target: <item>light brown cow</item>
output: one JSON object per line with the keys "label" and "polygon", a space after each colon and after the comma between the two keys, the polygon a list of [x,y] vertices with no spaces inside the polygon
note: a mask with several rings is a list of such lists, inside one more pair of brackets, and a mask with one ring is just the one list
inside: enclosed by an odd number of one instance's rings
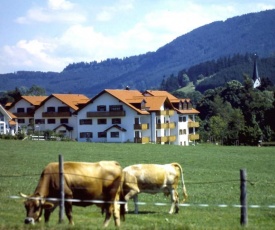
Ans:
{"label": "light brown cow", "polygon": [[[138,193],[148,193],[155,194],[163,191],[166,196],[171,195],[171,200],[172,204],[169,212],[170,214],[174,213],[174,208],[176,213],[180,210],[178,206],[179,202],[179,198],[177,190],[179,180],[181,177],[183,194],[184,198],[182,202],[184,202],[187,197],[186,189],[183,176],[183,171],[181,166],[177,163],[172,163],[170,164],[161,165],[157,164],[142,164],[132,165],[127,167],[123,169],[124,175],[124,181],[123,188],[125,196],[126,203],[130,198],[134,198],[135,209],[135,213],[138,214],[138,204],[137,206],[138,198]],[[128,211],[127,202],[125,206],[126,211]]]}
{"label": "light brown cow", "polygon": [[[120,225],[119,198],[121,194],[123,175],[121,166],[116,161],[101,161],[95,163],[73,162],[64,162],[64,193],[65,199],[78,199],[79,202],[65,201],[65,211],[70,224],[74,224],[72,214],[72,205],[85,206],[96,204],[105,210],[106,214],[104,223],[104,227],[107,227],[113,213],[115,223],[116,227]],[[43,211],[44,209],[44,214],[45,222],[48,222],[51,214],[58,204],[58,201],[53,201],[47,198],[60,198],[59,183],[59,163],[50,163],[45,168],[42,173],[37,187],[32,195],[28,196],[20,193],[22,197],[26,198],[25,205],[27,216],[25,219],[26,224],[32,223],[33,224],[40,220]],[[96,200],[102,201],[102,203],[96,202]],[[88,200],[95,200],[95,202],[91,202]]]}

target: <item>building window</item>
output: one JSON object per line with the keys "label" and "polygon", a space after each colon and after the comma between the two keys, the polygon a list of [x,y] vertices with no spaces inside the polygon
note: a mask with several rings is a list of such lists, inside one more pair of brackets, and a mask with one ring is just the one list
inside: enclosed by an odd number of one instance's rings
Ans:
{"label": "building window", "polygon": [[107,119],[98,119],[97,122],[97,124],[101,125],[102,124],[107,124]]}
{"label": "building window", "polygon": [[119,138],[119,132],[111,132],[111,138]]}
{"label": "building window", "polygon": [[79,122],[80,125],[92,125],[92,119],[80,119]]}
{"label": "building window", "polygon": [[98,132],[98,138],[106,138],[107,137],[107,133],[105,132]]}
{"label": "building window", "polygon": [[180,116],[179,118],[179,122],[186,122],[186,117],[184,116]]}
{"label": "building window", "polygon": [[109,111],[123,111],[123,106],[121,105],[110,105],[109,107]]}
{"label": "building window", "polygon": [[55,124],[55,119],[48,119],[47,122],[49,124]]}
{"label": "building window", "polygon": [[91,132],[80,132],[80,138],[93,138],[93,133]]}
{"label": "building window", "polygon": [[55,112],[55,107],[47,107],[47,112]]}
{"label": "building window", "polygon": [[119,118],[113,118],[112,120],[112,124],[121,124],[121,119]]}
{"label": "building window", "polygon": [[21,123],[25,123],[25,119],[18,119],[18,123],[23,124]]}
{"label": "building window", "polygon": [[17,108],[17,113],[24,113],[25,112],[24,108]]}
{"label": "building window", "polygon": [[58,112],[70,112],[70,108],[67,106],[60,106],[62,107],[58,107]]}
{"label": "building window", "polygon": [[183,134],[186,134],[186,129],[183,129]]}
{"label": "building window", "polygon": [[97,107],[97,111],[106,111],[106,106],[104,105],[98,105]]}
{"label": "building window", "polygon": [[68,124],[69,123],[67,118],[61,118],[60,121],[61,124]]}
{"label": "building window", "polygon": [[27,108],[27,113],[29,113],[29,114],[34,112],[34,108],[30,107]]}
{"label": "building window", "polygon": [[35,122],[35,124],[45,124],[45,119],[36,119]]}

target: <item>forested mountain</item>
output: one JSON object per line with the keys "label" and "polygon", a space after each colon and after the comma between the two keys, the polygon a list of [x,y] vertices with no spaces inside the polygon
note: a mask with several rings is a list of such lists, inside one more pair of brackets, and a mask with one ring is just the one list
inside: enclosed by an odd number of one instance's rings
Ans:
{"label": "forested mountain", "polygon": [[244,74],[252,78],[254,66],[255,61],[257,64],[258,73],[264,87],[275,85],[275,56],[271,57],[263,58],[259,58],[254,54],[247,54],[243,55],[237,54],[235,55],[226,57],[222,57],[215,60],[204,62],[193,66],[187,69],[180,70],[177,75],[172,74],[168,77],[164,77],[160,85],[160,89],[172,92],[186,86],[191,82],[192,82],[194,86],[194,90],[198,91],[202,93],[209,89],[213,89],[217,87],[224,86],[228,82],[233,80],[237,80],[240,82],[244,82]]}
{"label": "forested mountain", "polygon": [[275,10],[268,10],[258,13],[253,13],[231,18],[225,21],[219,21],[203,26],[177,38],[173,41],[157,50],[157,51],[121,59],[110,59],[100,62],[93,61],[89,63],[73,63],[67,66],[62,72],[58,73],[27,72],[23,71],[7,74],[0,74],[0,91],[12,89],[23,86],[30,87],[35,84],[41,86],[46,90],[47,94],[54,93],[81,93],[91,97],[104,88],[123,88],[128,85],[133,89],[137,89],[141,90],[154,88],[158,88],[164,76],[177,75],[180,71],[189,69],[190,67],[204,62],[216,60],[222,57],[229,57],[237,54],[244,55],[247,53],[255,53],[262,58],[271,57],[275,55],[275,32],[274,28],[275,20]]}

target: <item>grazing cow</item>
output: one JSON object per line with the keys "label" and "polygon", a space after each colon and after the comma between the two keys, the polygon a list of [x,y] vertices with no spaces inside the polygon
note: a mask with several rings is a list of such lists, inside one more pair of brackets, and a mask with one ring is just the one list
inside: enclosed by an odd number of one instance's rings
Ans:
{"label": "grazing cow", "polygon": [[[104,227],[107,227],[113,213],[116,227],[120,225],[119,196],[121,195],[122,189],[123,174],[121,166],[116,161],[101,161],[95,163],[73,162],[64,162],[64,193],[65,199],[78,199],[78,201],[72,203],[73,200],[65,200],[65,212],[70,224],[74,225],[72,214],[72,204],[85,207],[89,205],[95,204],[101,207],[106,213],[104,224]],[[45,222],[48,222],[51,214],[59,203],[59,202],[49,198],[60,198],[59,183],[59,163],[49,163],[43,171],[36,189],[32,195],[28,196],[20,193],[22,197],[26,198],[25,205],[27,216],[25,219],[26,224],[33,223],[39,221],[44,208],[44,214]],[[90,200],[99,200],[103,201],[102,203],[98,202],[90,202]]]}
{"label": "grazing cow", "polygon": [[169,212],[171,214],[173,213],[175,208],[176,208],[175,212],[177,213],[179,210],[178,204],[179,202],[179,197],[177,192],[178,182],[181,176],[183,194],[184,198],[182,202],[184,202],[187,197],[186,189],[185,187],[182,167],[177,163],[172,163],[170,164],[161,165],[157,164],[142,164],[132,165],[127,167],[123,169],[124,175],[123,191],[125,195],[126,206],[124,210],[128,211],[127,202],[130,198],[134,198],[135,209],[135,213],[138,214],[138,204],[137,206],[138,198],[138,193],[148,193],[155,194],[163,191],[166,196],[171,195],[171,199],[172,205]]}

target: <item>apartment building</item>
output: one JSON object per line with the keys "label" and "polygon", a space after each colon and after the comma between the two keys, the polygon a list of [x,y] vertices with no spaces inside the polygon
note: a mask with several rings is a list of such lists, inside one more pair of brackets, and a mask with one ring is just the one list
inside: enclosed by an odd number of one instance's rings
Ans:
{"label": "apartment building", "polygon": [[81,94],[53,94],[47,97],[25,96],[8,106],[10,114],[16,115],[18,125],[28,127],[38,131],[52,130],[69,138],[74,139],[80,142],[119,142],[171,144],[187,146],[192,142],[198,140],[199,136],[195,129],[199,127],[199,123],[195,121],[196,116],[199,112],[193,108],[190,99],[180,99],[175,97],[166,91],[148,90],[142,93],[138,90],[120,89],[105,89],[91,99]]}
{"label": "apartment building", "polygon": [[18,100],[14,102],[7,105],[6,106],[6,107],[10,113],[17,117],[17,121],[19,129],[34,129],[34,115],[35,111],[42,102],[43,101],[48,97],[46,96],[20,96],[22,97]]}
{"label": "apartment building", "polygon": [[0,134],[9,134],[14,135],[18,130],[18,125],[16,116],[8,111],[0,104]]}
{"label": "apartment building", "polygon": [[153,143],[168,144],[185,145],[189,145],[190,141],[194,141],[200,139],[195,128],[200,125],[195,121],[195,117],[199,112],[193,108],[190,100],[177,98],[165,91],[154,91],[148,90],[143,93],[136,90],[123,90],[105,89],[93,98],[82,108],[77,111],[78,136],[77,139],[81,142],[85,141],[100,142],[116,142]]}
{"label": "apartment building", "polygon": [[40,105],[36,109],[34,115],[34,122],[35,130],[40,131],[51,130],[68,137],[68,138],[75,139],[77,138],[77,118],[75,114],[76,111],[83,106],[89,101],[89,98],[84,95],[80,94],[52,94],[42,101]]}

